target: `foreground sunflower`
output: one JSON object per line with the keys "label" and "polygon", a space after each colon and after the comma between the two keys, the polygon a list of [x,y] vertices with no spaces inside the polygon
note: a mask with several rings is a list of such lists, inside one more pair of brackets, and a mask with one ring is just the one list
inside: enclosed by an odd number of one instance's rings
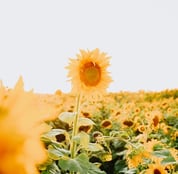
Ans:
{"label": "foreground sunflower", "polygon": [[45,148],[40,140],[40,137],[43,131],[41,123],[49,117],[38,107],[38,103],[35,96],[31,91],[26,93],[23,89],[23,82],[21,77],[14,88],[14,89],[9,90],[5,88],[1,83],[0,86],[0,174],[10,174],[14,173],[21,174],[38,174],[37,165],[43,162],[46,158],[46,152]]}
{"label": "foreground sunflower", "polygon": [[70,62],[68,67],[67,68],[69,71],[68,76],[70,79],[72,83],[72,93],[82,93],[82,95],[87,96],[94,96],[96,95],[105,93],[107,88],[109,84],[112,80],[108,73],[107,69],[110,64],[109,65],[109,60],[110,58],[105,54],[107,53],[101,53],[99,49],[95,49],[92,51],[86,50],[80,50],[80,54],[77,54],[77,58],[75,59],[70,59]]}

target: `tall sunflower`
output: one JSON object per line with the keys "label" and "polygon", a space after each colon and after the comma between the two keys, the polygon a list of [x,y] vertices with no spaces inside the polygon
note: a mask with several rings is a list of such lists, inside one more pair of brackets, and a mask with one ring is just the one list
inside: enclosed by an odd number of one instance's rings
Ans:
{"label": "tall sunflower", "polygon": [[75,59],[70,59],[69,67],[68,65],[67,68],[69,71],[68,76],[70,79],[72,83],[72,92],[76,94],[77,93],[81,92],[84,96],[94,96],[100,94],[105,93],[107,88],[109,84],[112,80],[108,73],[107,69],[110,64],[109,63],[109,58],[106,53],[102,53],[99,49],[95,49],[92,51],[86,50],[80,50],[80,54],[77,54],[77,58]]}

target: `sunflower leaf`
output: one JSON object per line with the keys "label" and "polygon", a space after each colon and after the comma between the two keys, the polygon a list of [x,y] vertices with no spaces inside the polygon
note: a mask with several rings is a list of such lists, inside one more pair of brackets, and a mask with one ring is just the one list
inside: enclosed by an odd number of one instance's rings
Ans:
{"label": "sunflower leaf", "polygon": [[89,151],[95,152],[103,150],[103,148],[100,144],[94,143],[89,143],[89,147],[88,145]]}
{"label": "sunflower leaf", "polygon": [[75,158],[74,159],[68,158],[70,159],[63,158],[59,159],[59,165],[63,171],[64,170],[67,171],[67,170],[75,172],[78,172],[82,174],[87,174],[87,173],[89,169],[89,163],[88,158],[85,154],[81,154],[79,155]]}
{"label": "sunflower leaf", "polygon": [[80,144],[82,147],[83,148],[87,149],[89,144],[90,138],[89,140],[89,135],[88,134],[84,132],[80,132],[79,134],[80,138]]}
{"label": "sunflower leaf", "polygon": [[48,148],[48,154],[49,158],[54,160],[58,160],[64,156],[67,157],[69,155],[69,151],[68,151],[64,149],[58,148],[55,146],[49,145]]}
{"label": "sunflower leaf", "polygon": [[78,126],[79,124],[79,126],[83,126],[94,125],[95,124],[91,119],[85,118],[79,118]]}
{"label": "sunflower leaf", "polygon": [[162,165],[167,165],[176,164],[176,160],[173,158],[175,157],[169,156],[168,157],[163,159],[161,162]]}
{"label": "sunflower leaf", "polygon": [[69,124],[69,126],[71,126],[73,122],[75,117],[75,113],[67,112],[63,112],[58,116],[59,120],[60,120],[64,122]]}
{"label": "sunflower leaf", "polygon": [[60,166],[62,170],[69,171],[77,172],[81,174],[105,174],[105,172],[100,170],[95,164],[89,162],[89,160],[86,154],[83,153],[83,154],[78,155],[76,158],[72,159],[67,159],[63,158],[59,160],[59,166]]}
{"label": "sunflower leaf", "polygon": [[153,152],[153,156],[154,155],[158,157],[163,158],[170,157],[171,155],[170,151],[165,149],[164,150],[156,151]]}

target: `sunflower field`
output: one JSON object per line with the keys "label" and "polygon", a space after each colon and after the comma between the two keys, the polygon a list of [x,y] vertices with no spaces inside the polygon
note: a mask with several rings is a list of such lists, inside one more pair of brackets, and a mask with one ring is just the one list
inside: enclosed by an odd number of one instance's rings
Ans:
{"label": "sunflower field", "polygon": [[107,70],[109,63],[109,58],[106,54],[99,51],[99,48],[92,51],[88,51],[81,50],[76,59],[70,59],[69,66],[65,67],[70,71],[68,75],[72,84],[72,89],[70,93],[64,93],[60,90],[56,90],[55,94],[39,94],[29,91],[24,91],[22,77],[20,77],[14,88],[10,89],[4,86],[2,82],[0,84],[0,174],[10,174],[14,173],[21,174],[178,174],[178,89],[167,89],[157,92],[141,90],[137,92],[132,92],[122,91],[115,93],[105,91],[112,80]]}

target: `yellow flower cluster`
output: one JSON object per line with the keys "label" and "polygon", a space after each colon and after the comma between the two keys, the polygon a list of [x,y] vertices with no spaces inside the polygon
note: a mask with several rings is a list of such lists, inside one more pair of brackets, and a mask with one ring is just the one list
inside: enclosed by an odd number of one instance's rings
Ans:
{"label": "yellow flower cluster", "polygon": [[[84,117],[92,119],[96,124],[93,129],[86,133],[91,135],[96,130],[103,135],[109,136],[112,131],[125,132],[127,135],[126,140],[130,145],[126,145],[127,151],[125,156],[128,167],[131,169],[139,167],[140,164],[144,165],[146,159],[151,161],[148,164],[146,169],[144,169],[142,173],[158,173],[162,174],[167,173],[168,169],[176,167],[172,164],[171,165],[167,164],[162,165],[161,162],[164,158],[163,157],[159,157],[154,154],[156,148],[160,146],[161,148],[169,151],[171,156],[174,158],[175,162],[178,161],[178,151],[173,145],[177,140],[178,131],[175,126],[176,122],[171,122],[170,118],[178,118],[178,105],[177,90],[167,90],[163,91],[154,93],[141,91],[135,93],[127,92],[109,93],[104,96],[103,100],[95,101],[88,101],[84,100],[81,106],[80,110],[80,117]],[[58,112],[74,112],[75,96],[68,94],[60,93],[60,95],[56,93],[53,95],[43,96],[43,102],[48,105],[55,107]]]}

